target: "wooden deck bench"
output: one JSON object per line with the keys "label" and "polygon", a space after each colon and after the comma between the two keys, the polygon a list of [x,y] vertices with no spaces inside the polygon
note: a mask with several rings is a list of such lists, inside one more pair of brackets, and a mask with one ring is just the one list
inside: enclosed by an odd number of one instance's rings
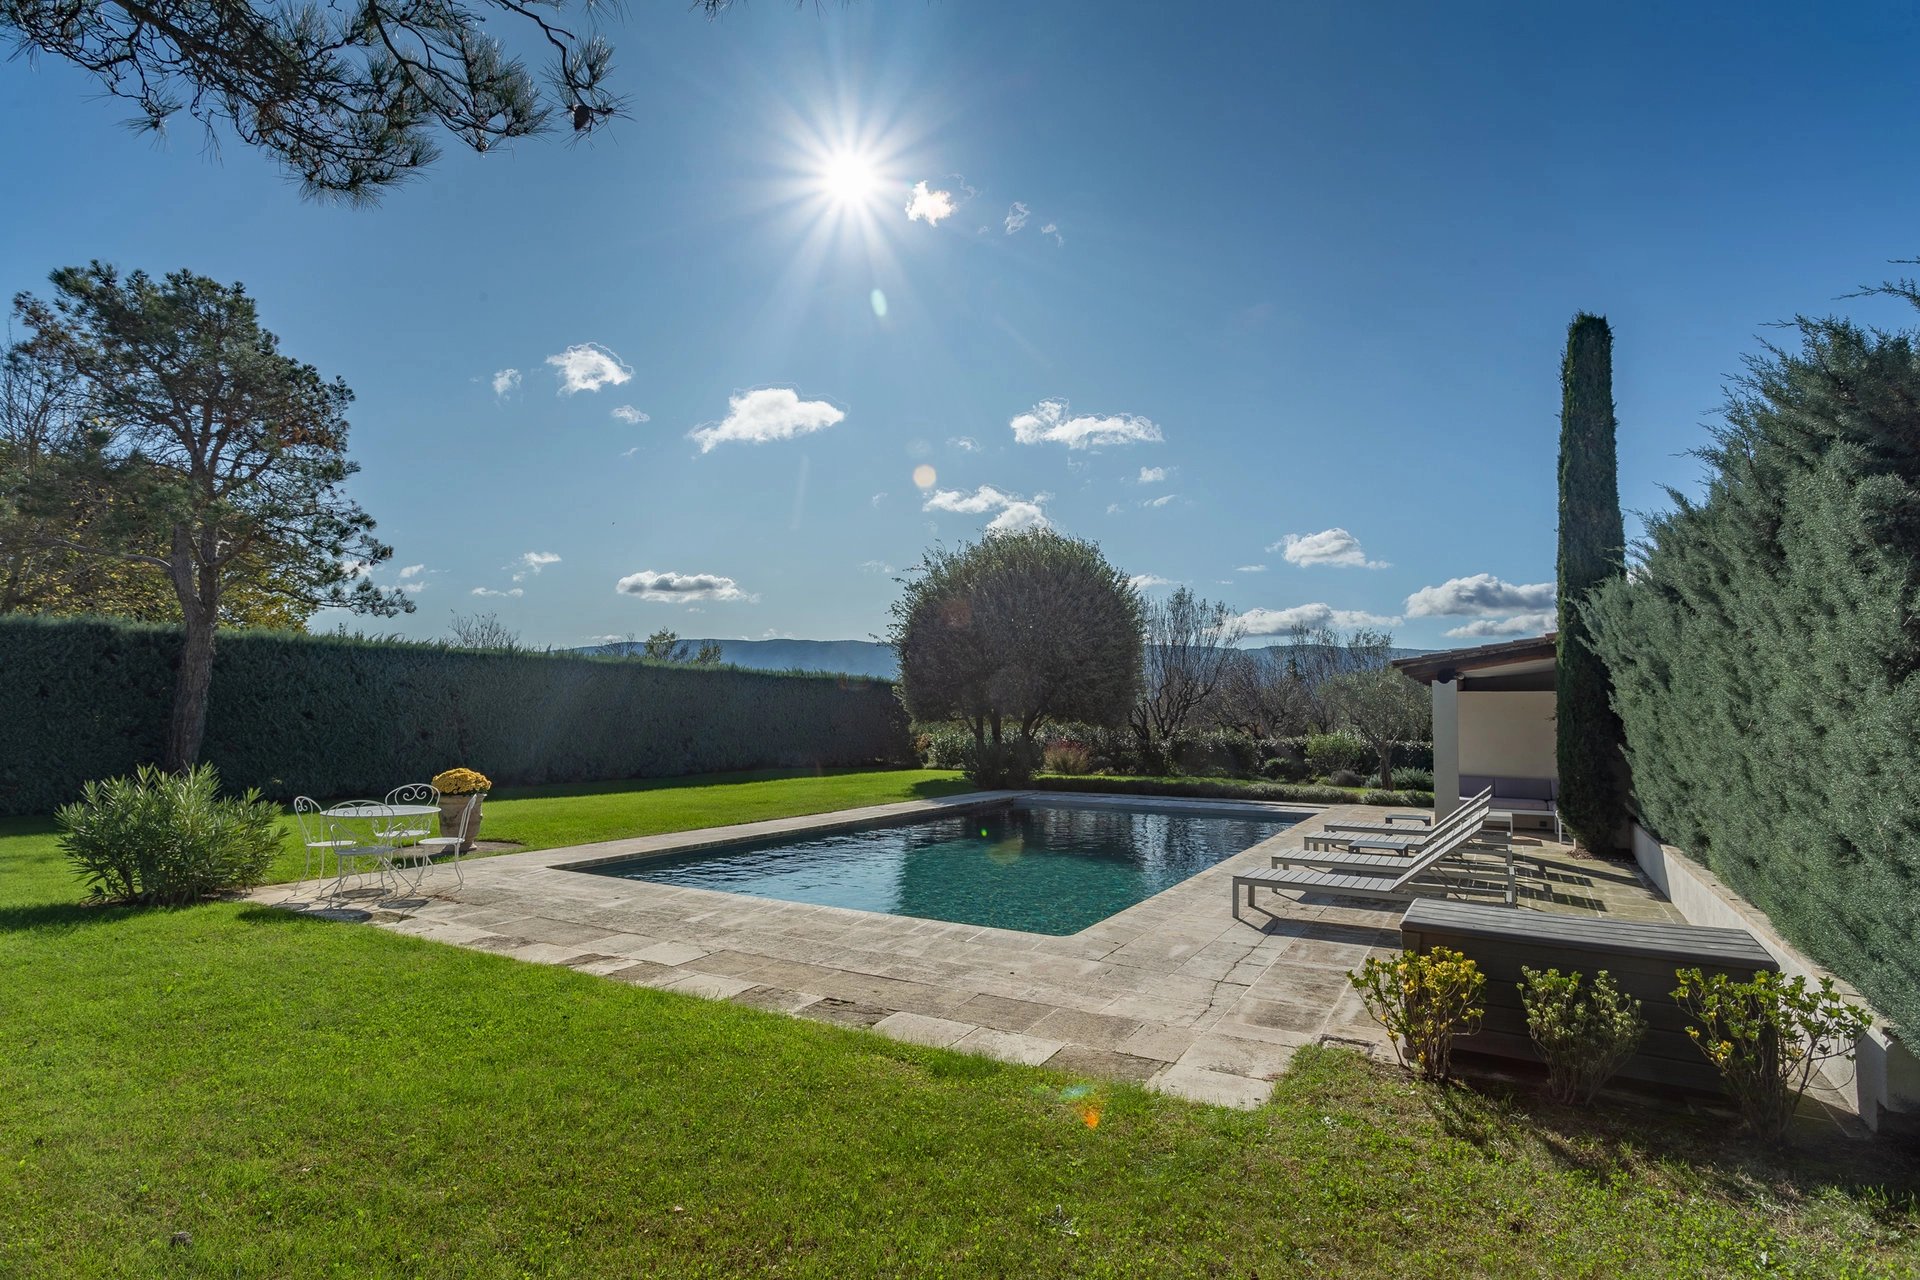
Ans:
{"label": "wooden deck bench", "polygon": [[1621,1069],[1621,1077],[1686,1092],[1720,1092],[1720,1076],[1685,1032],[1689,1020],[1672,997],[1676,969],[1698,967],[1706,973],[1723,972],[1742,982],[1779,965],[1747,931],[1667,923],[1598,919],[1440,899],[1421,899],[1410,906],[1400,924],[1404,946],[1417,952],[1444,945],[1476,961],[1486,978],[1483,1030],[1456,1043],[1457,1051],[1540,1062],[1529,1035],[1519,989],[1522,967],[1593,973],[1604,968],[1623,990],[1639,999],[1649,1028],[1637,1054]]}

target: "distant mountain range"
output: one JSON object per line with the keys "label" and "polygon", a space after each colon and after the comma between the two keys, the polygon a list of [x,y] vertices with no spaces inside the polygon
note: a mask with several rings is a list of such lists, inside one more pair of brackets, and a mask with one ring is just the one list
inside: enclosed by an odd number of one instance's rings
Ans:
{"label": "distant mountain range", "polygon": [[[748,669],[782,671],[812,671],[893,679],[899,669],[892,648],[877,641],[776,639],[752,640],[729,639],[710,641],[695,638],[685,641],[694,652],[707,642],[720,645],[724,663]],[[642,651],[641,642],[622,642],[582,647],[574,652],[605,656],[618,656]],[[1274,659],[1283,658],[1291,647],[1282,645],[1253,650]],[[1396,648],[1390,651],[1395,658],[1419,655],[1426,650]]]}

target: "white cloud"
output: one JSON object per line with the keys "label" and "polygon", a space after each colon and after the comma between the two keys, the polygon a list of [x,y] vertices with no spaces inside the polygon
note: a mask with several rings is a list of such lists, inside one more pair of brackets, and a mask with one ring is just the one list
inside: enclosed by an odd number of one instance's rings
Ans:
{"label": "white cloud", "polygon": [[492,377],[492,388],[496,397],[503,397],[509,392],[518,388],[522,380],[522,373],[517,368],[505,368],[495,372]]}
{"label": "white cloud", "polygon": [[1016,441],[1022,444],[1061,443],[1072,449],[1143,442],[1159,442],[1164,439],[1160,427],[1145,417],[1127,414],[1103,417],[1091,415],[1072,416],[1065,400],[1050,399],[1042,401],[1029,411],[1015,416],[1009,423]]}
{"label": "white cloud", "polygon": [[582,391],[599,391],[603,386],[625,384],[633,375],[633,371],[610,350],[596,343],[586,343],[567,347],[562,353],[545,358],[546,363],[554,367],[561,383],[560,393],[570,395]]}
{"label": "white cloud", "polygon": [[634,446],[623,451],[619,456],[623,458],[630,458],[640,451],[640,446]]}
{"label": "white cloud", "polygon": [[537,575],[548,565],[560,563],[562,559],[557,553],[530,551],[523,554],[505,568],[518,568],[512,575],[512,581],[521,581],[530,574]]}
{"label": "white cloud", "polygon": [[1121,514],[1124,509],[1121,504],[1115,502],[1108,505],[1106,509],[1106,513],[1108,516]]}
{"label": "white cloud", "polygon": [[927,181],[923,180],[914,184],[905,211],[909,220],[923,220],[934,226],[954,213],[956,206],[951,191],[930,189]]}
{"label": "white cloud", "polygon": [[949,438],[946,445],[951,449],[962,452],[979,452],[984,448],[979,441],[971,437],[964,436]]}
{"label": "white cloud", "polygon": [[1236,566],[1235,571],[1241,573],[1258,573],[1265,572],[1268,567],[1264,564],[1250,564],[1246,565]]}
{"label": "white cloud", "polygon": [[1245,625],[1248,637],[1273,637],[1286,635],[1297,627],[1345,629],[1383,627],[1396,623],[1400,619],[1372,614],[1364,611],[1336,609],[1325,603],[1317,602],[1279,610],[1257,608],[1240,615],[1239,621]]}
{"label": "white cloud", "polygon": [[997,513],[986,527],[989,532],[1003,532],[1050,527],[1042,506],[1050,494],[1036,494],[1030,499],[1004,493],[991,486],[981,485],[972,495],[953,490],[937,490],[924,501],[923,511],[944,511],[962,514],[984,514],[991,511]]}
{"label": "white cloud", "polygon": [[896,567],[885,561],[876,559],[863,562],[860,567],[863,572],[885,576],[891,576],[897,572]]}
{"label": "white cloud", "polygon": [[1445,634],[1450,637],[1469,638],[1482,638],[1538,635],[1554,629],[1557,623],[1557,613],[1547,610],[1520,614],[1505,618],[1480,618],[1448,630]]}
{"label": "white cloud", "polygon": [[1064,236],[1058,231],[1057,224],[1052,223],[1048,223],[1042,226],[1041,231],[1041,235],[1049,235],[1053,237],[1057,245],[1064,245]]}
{"label": "white cloud", "polygon": [[426,566],[422,564],[413,564],[401,568],[398,572],[398,579],[407,580],[417,578],[426,571]]}
{"label": "white cloud", "polygon": [[1180,495],[1174,494],[1167,494],[1152,499],[1144,500],[1141,505],[1148,508],[1162,508],[1176,499]]}
{"label": "white cloud", "polygon": [[1555,600],[1556,589],[1554,583],[1516,584],[1508,583],[1490,574],[1483,573],[1467,577],[1451,579],[1441,585],[1424,587],[1407,597],[1404,608],[1410,617],[1484,616],[1542,611],[1551,608]]}
{"label": "white cloud", "polygon": [[1144,590],[1152,588],[1178,585],[1177,582],[1151,573],[1135,574],[1129,580],[1130,585],[1137,590]]}
{"label": "white cloud", "polygon": [[1026,204],[1015,201],[1011,206],[1004,220],[1005,233],[1011,235],[1021,230],[1026,224],[1031,214]]}
{"label": "white cloud", "polygon": [[1386,562],[1368,560],[1358,539],[1344,528],[1335,527],[1311,534],[1287,534],[1279,541],[1266,547],[1269,552],[1279,550],[1288,562],[1302,567],[1323,566],[1380,569],[1390,567]]}
{"label": "white cloud", "polygon": [[650,421],[650,415],[631,405],[621,405],[611,410],[611,415],[616,419],[629,424],[640,424]]}
{"label": "white cloud", "polygon": [[729,396],[729,414],[721,422],[704,424],[688,433],[705,454],[721,443],[732,441],[759,443],[787,439],[825,429],[843,420],[845,412],[825,401],[802,401],[795,389],[774,387],[753,390]]}
{"label": "white cloud", "polygon": [[508,598],[517,598],[524,595],[524,590],[516,587],[504,591],[481,587],[477,587],[472,589],[470,594],[481,597]]}
{"label": "white cloud", "polygon": [[671,571],[659,572],[648,570],[621,577],[616,584],[616,592],[649,601],[687,604],[697,601],[755,601],[758,597],[742,591],[732,578],[707,573],[681,574]]}
{"label": "white cloud", "polygon": [[1143,485],[1161,483],[1167,480],[1173,469],[1168,467],[1147,467],[1143,466],[1139,472],[1137,483]]}
{"label": "white cloud", "polygon": [[430,585],[423,576],[427,571],[425,564],[414,564],[399,568],[397,575],[399,590],[405,593],[417,595],[425,591]]}

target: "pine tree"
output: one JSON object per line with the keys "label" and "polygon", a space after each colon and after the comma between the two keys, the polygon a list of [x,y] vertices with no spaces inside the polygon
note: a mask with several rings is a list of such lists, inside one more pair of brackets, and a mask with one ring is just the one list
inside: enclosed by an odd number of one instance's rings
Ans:
{"label": "pine tree", "polygon": [[1593,649],[1578,605],[1597,586],[1624,573],[1624,528],[1618,497],[1614,407],[1611,382],[1611,331],[1605,318],[1582,312],[1570,323],[1563,363],[1563,404],[1559,463],[1558,636],[1556,671],[1557,757],[1561,818],[1581,845],[1592,851],[1614,850],[1626,814],[1621,724],[1611,702],[1611,683],[1606,666]]}

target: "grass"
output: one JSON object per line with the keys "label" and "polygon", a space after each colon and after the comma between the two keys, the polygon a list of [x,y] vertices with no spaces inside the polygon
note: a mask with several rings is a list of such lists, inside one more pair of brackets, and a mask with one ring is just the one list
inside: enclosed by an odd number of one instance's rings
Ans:
{"label": "grass", "polygon": [[[972,789],[956,770],[872,770],[810,771],[790,770],[498,789],[485,802],[481,839],[490,842],[511,842],[517,851],[550,848],[958,794]],[[291,814],[282,819],[287,845],[266,875],[266,884],[299,881],[307,864]],[[35,819],[0,819],[0,834],[54,831],[51,822]]]}
{"label": "grass", "polygon": [[[73,906],[78,890],[44,824],[0,827],[0,1275],[1093,1275],[1910,1275],[1920,1266],[1913,1169],[1883,1147],[1836,1139],[1779,1160],[1727,1139],[1717,1118],[1567,1112],[1530,1098],[1423,1087],[1340,1049],[1305,1049],[1261,1111],[1195,1107],[1127,1088],[1095,1086],[1082,1098],[1060,1077],[807,1022],[237,903],[143,912]],[[722,783],[619,791],[620,822],[668,831],[694,810],[736,816]],[[790,779],[795,805],[819,799],[811,780]]]}

